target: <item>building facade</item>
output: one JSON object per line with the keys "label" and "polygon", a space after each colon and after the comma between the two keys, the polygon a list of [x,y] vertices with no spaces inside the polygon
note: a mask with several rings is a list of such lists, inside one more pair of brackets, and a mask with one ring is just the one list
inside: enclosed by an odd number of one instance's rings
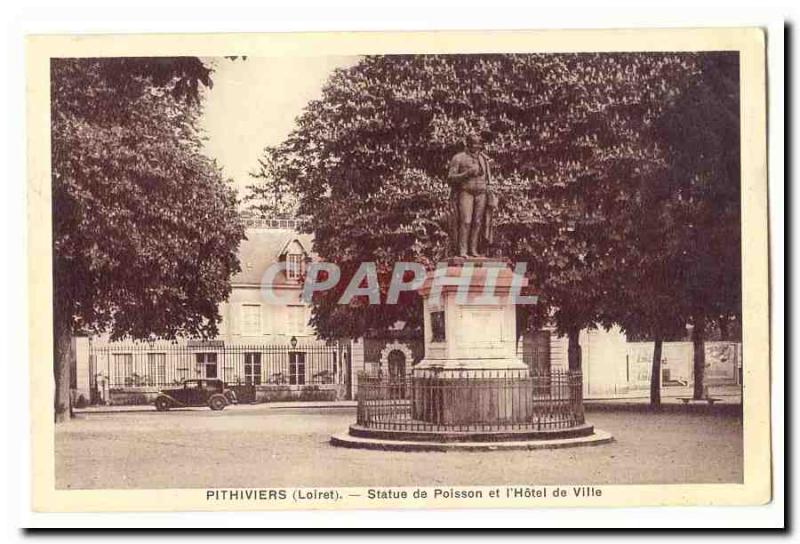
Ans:
{"label": "building facade", "polygon": [[[239,249],[241,271],[232,278],[230,297],[218,307],[221,318],[218,336],[210,340],[181,339],[174,342],[110,342],[107,337],[75,337],[72,348],[74,401],[77,405],[92,403],[131,404],[152,402],[159,388],[176,385],[187,379],[221,378],[237,390],[242,401],[311,400],[341,400],[355,398],[359,371],[388,377],[405,375],[425,356],[423,339],[398,329],[384,335],[330,343],[319,341],[309,323],[312,308],[302,299],[302,278],[306,267],[314,258],[312,237],[298,233],[292,220],[251,221]],[[587,329],[580,332],[584,398],[615,398],[648,394],[654,343],[650,342],[629,342],[618,326],[609,330]],[[526,334],[517,341],[517,353],[536,374],[567,367],[567,339],[548,328]],[[735,342],[706,342],[706,382],[710,385],[740,384],[742,371],[741,343]],[[693,378],[693,347],[691,342],[664,342],[662,360],[662,383],[665,388],[691,385]],[[268,273],[276,262],[286,265],[277,274]],[[264,289],[269,288],[274,296],[265,298]]]}
{"label": "building facade", "polygon": [[[244,401],[291,400],[335,400],[352,397],[349,342],[328,343],[318,340],[309,324],[312,308],[303,301],[301,280],[306,267],[313,257],[311,236],[296,233],[290,220],[282,223],[251,224],[239,248],[241,271],[232,278],[230,297],[218,307],[221,318],[217,337],[210,340],[180,339],[174,342],[111,342],[107,337],[79,338],[74,339],[74,384],[76,402],[121,404],[150,403],[159,388],[180,383],[186,379],[219,378],[231,385]],[[276,262],[285,264],[279,272],[271,268]],[[270,289],[274,297],[265,296],[264,289]]]}

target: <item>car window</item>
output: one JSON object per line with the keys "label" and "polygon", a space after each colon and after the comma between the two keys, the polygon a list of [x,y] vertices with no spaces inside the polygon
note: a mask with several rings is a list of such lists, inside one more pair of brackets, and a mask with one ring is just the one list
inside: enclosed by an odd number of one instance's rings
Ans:
{"label": "car window", "polygon": [[185,382],[185,388],[188,389],[194,389],[198,388],[198,382]]}

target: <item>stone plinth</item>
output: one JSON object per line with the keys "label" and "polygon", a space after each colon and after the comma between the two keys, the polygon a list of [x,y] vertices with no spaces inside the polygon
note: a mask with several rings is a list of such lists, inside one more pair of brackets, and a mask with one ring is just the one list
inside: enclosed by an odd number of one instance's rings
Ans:
{"label": "stone plinth", "polygon": [[452,259],[429,274],[420,293],[423,298],[425,342],[425,358],[413,369],[413,412],[415,419],[443,424],[513,423],[526,420],[531,412],[525,407],[532,395],[527,365],[516,354],[516,309],[513,297],[527,284],[526,277],[515,275],[507,262],[478,258]]}
{"label": "stone plinth", "polygon": [[545,436],[549,433],[541,433],[535,437],[524,434],[516,435],[512,433],[501,436],[485,436],[475,433],[467,433],[462,436],[454,437],[449,434],[429,436],[407,436],[403,433],[382,433],[374,431],[362,432],[353,425],[347,434],[333,435],[330,440],[332,445],[339,447],[376,450],[381,451],[428,452],[466,451],[477,452],[492,452],[512,450],[528,450],[559,449],[573,447],[599,446],[613,442],[613,438],[609,433],[587,426],[564,433],[551,433],[555,436]]}
{"label": "stone plinth", "polygon": [[516,354],[516,311],[513,298],[527,283],[526,277],[515,274],[506,262],[479,258],[466,259],[452,259],[428,274],[420,293],[423,298],[424,314],[425,358],[415,367],[414,374],[431,370],[444,371],[441,377],[445,379],[450,371],[473,370],[520,371],[528,369]]}

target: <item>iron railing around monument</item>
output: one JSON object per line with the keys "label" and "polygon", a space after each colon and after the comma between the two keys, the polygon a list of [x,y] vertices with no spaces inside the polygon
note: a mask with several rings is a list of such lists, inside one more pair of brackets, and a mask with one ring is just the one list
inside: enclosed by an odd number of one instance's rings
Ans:
{"label": "iron railing around monument", "polygon": [[490,431],[546,431],[572,428],[584,424],[582,389],[582,374],[578,371],[556,370],[541,374],[519,373],[491,370],[465,370],[457,371],[419,373],[399,377],[379,376],[363,373],[358,376],[357,425],[367,428],[398,431],[450,431],[455,432]]}

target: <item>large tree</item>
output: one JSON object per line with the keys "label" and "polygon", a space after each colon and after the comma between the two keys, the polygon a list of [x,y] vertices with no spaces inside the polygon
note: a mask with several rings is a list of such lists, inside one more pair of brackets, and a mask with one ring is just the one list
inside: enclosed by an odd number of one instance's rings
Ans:
{"label": "large tree", "polygon": [[665,183],[676,219],[672,236],[680,246],[677,268],[681,273],[681,295],[690,302],[690,317],[694,347],[694,399],[703,397],[705,358],[704,340],[709,325],[716,325],[725,335],[730,321],[741,322],[741,200],[739,85],[739,61],[737,52],[704,53],[698,57],[699,76],[694,83],[659,120],[655,127],[658,139],[664,143],[668,162]]}
{"label": "large tree", "polygon": [[70,416],[69,383],[69,352],[71,337],[79,332],[108,333],[114,339],[126,337],[136,339],[174,338],[178,336],[215,336],[219,319],[218,306],[230,292],[229,277],[239,270],[237,247],[244,234],[236,209],[235,196],[216,165],[203,155],[197,123],[201,87],[210,85],[210,69],[197,58],[116,58],[112,59],[53,59],[51,66],[53,264],[54,297],[55,415],[57,422]]}
{"label": "large tree", "polygon": [[651,368],[650,403],[657,407],[661,402],[662,350],[664,342],[683,337],[690,314],[690,307],[683,284],[683,277],[680,267],[684,244],[680,237],[682,230],[678,224],[674,198],[660,189],[653,192],[653,185],[665,182],[661,174],[641,184],[638,193],[634,194],[626,213],[617,217],[616,226],[626,243],[618,254],[621,267],[615,277],[610,279],[608,295],[602,302],[605,325],[618,324],[628,336],[651,339],[654,344]]}
{"label": "large tree", "polygon": [[[310,103],[298,120],[297,129],[279,147],[268,150],[264,161],[293,191],[321,258],[340,264],[346,282],[362,261],[377,261],[382,290],[395,260],[410,260],[431,266],[446,254],[447,240],[443,215],[447,208],[446,164],[470,130],[484,131],[495,174],[494,189],[501,199],[496,219],[500,252],[516,261],[527,261],[534,287],[540,292],[542,304],[552,308],[559,329],[570,336],[570,367],[580,367],[577,332],[601,318],[600,302],[607,293],[606,279],[615,272],[617,249],[624,243],[611,226],[616,213],[627,204],[631,187],[663,161],[663,155],[643,133],[696,72],[693,55],[653,54],[539,54],[535,55],[369,56],[356,66],[333,73],[320,99]],[[313,322],[322,336],[355,335],[390,326],[397,320],[420,325],[419,301],[409,293],[406,304],[371,306],[357,300],[347,307],[336,304],[341,291],[335,290],[316,298]]]}
{"label": "large tree", "polygon": [[642,134],[652,140],[662,152],[663,163],[631,190],[630,206],[614,216],[614,229],[625,242],[619,249],[618,261],[625,266],[610,280],[615,289],[600,305],[607,312],[606,321],[620,324],[630,335],[654,340],[651,380],[651,403],[660,403],[661,351],[663,341],[684,336],[686,324],[693,324],[694,360],[694,396],[699,399],[703,395],[704,337],[708,320],[724,331],[728,322],[740,320],[741,288],[739,197],[738,64],[735,53],[707,53],[696,57],[696,74],[684,90]]}

